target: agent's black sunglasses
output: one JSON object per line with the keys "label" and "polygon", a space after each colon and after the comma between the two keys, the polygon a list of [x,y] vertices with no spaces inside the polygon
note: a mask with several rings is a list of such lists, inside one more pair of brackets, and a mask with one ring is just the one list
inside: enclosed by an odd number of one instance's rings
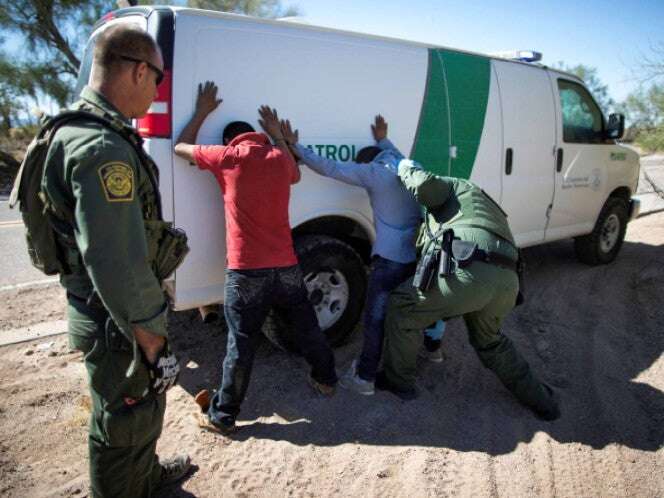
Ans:
{"label": "agent's black sunglasses", "polygon": [[156,76],[156,84],[157,86],[163,81],[164,75],[163,71],[148,61],[123,55],[118,54],[117,57],[124,60],[129,61],[136,63],[145,63],[149,68],[155,72]]}

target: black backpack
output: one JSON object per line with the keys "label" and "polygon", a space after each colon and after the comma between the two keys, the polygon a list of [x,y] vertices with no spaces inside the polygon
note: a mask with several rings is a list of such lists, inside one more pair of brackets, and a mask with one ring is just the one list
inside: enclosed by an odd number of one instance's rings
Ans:
{"label": "black backpack", "polygon": [[[149,160],[142,147],[142,140],[134,133],[127,130],[127,126],[109,115],[81,110],[68,110],[47,119],[29,146],[14,183],[9,201],[10,209],[18,202],[26,230],[26,240],[32,265],[47,275],[64,274],[69,273],[63,248],[58,240],[75,246],[72,234],[63,233],[62,222],[57,219],[62,217],[67,224],[73,225],[73,213],[59,211],[54,218],[53,207],[42,188],[45,162],[52,139],[59,128],[71,121],[82,118],[95,121],[101,125],[117,132],[133,146],[142,161]],[[158,233],[150,235],[157,241],[152,256],[155,273],[160,280],[170,275],[182,261],[189,250],[186,235],[183,231],[172,228],[170,223],[160,221]],[[162,219],[158,184],[155,175],[147,171],[157,199],[158,218]],[[56,231],[62,236],[58,239],[56,235]]]}

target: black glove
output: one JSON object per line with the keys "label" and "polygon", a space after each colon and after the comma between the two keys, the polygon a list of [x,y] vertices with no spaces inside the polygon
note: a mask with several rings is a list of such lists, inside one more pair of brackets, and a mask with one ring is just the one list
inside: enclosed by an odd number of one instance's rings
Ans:
{"label": "black glove", "polygon": [[176,384],[179,376],[180,369],[177,358],[170,349],[167,342],[158,355],[154,363],[145,362],[148,368],[150,376],[150,390],[156,394],[161,394],[165,392]]}

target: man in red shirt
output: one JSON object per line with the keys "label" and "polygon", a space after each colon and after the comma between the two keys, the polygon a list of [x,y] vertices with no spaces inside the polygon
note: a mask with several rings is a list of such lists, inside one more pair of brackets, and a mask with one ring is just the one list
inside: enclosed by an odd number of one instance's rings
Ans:
{"label": "man in red shirt", "polygon": [[228,340],[221,385],[210,402],[206,427],[224,433],[232,431],[248,386],[253,362],[255,345],[263,323],[271,307],[278,307],[293,325],[295,334],[304,357],[312,367],[310,381],[315,390],[324,395],[332,395],[337,380],[333,353],[318,325],[316,316],[308,297],[293,245],[288,214],[290,186],[300,180],[300,172],[284,140],[276,112],[264,105],[259,109],[260,125],[277,145],[273,146],[265,134],[256,132],[247,122],[233,122],[225,127],[222,138],[224,145],[194,145],[200,127],[208,115],[223,101],[217,98],[217,86],[207,81],[203,86],[199,85],[195,114],[179,136],[174,153],[215,174],[223,195],[226,225],[227,263],[224,303],[224,312],[228,328]]}

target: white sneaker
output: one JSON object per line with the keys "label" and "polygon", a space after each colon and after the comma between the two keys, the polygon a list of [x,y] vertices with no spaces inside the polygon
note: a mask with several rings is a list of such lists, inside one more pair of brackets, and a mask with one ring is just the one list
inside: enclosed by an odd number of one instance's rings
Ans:
{"label": "white sneaker", "polygon": [[343,388],[357,393],[363,395],[374,395],[375,391],[374,382],[361,379],[357,373],[357,360],[354,360],[349,369],[341,378],[339,381],[339,386]]}
{"label": "white sneaker", "polygon": [[424,359],[430,362],[437,363],[443,363],[443,358],[442,350],[443,349],[439,348],[433,351],[429,351],[423,346],[419,352],[419,356]]}

